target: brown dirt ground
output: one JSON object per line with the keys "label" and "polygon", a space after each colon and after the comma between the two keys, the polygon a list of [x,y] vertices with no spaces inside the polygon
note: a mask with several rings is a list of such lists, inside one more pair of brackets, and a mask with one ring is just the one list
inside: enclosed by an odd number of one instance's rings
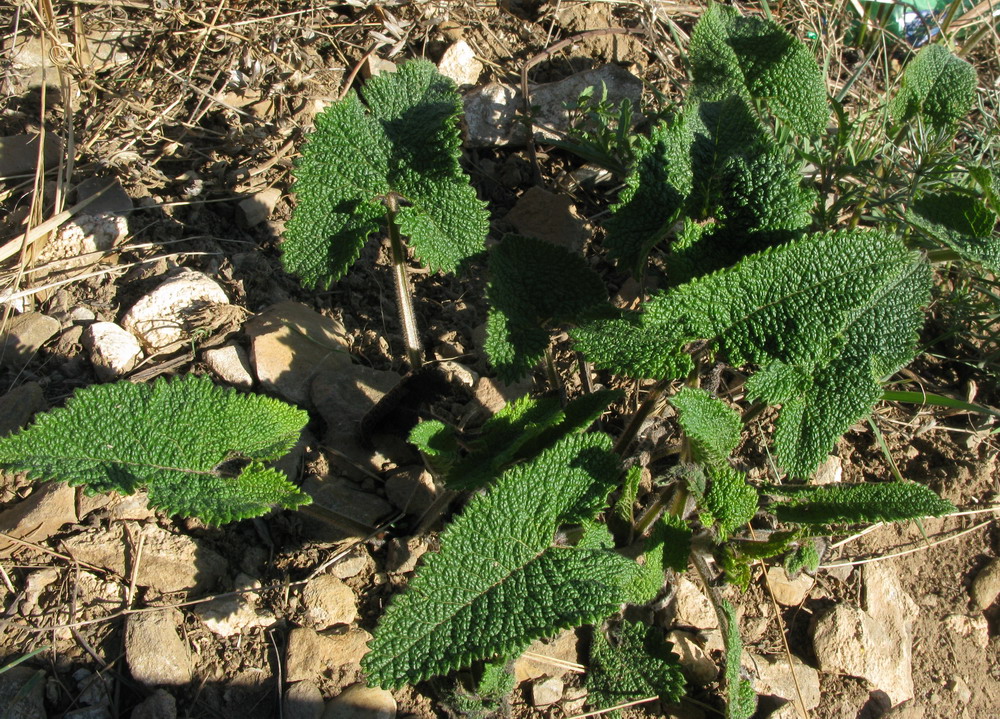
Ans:
{"label": "brown dirt ground", "polygon": [[[24,91],[4,76],[0,136],[45,130],[74,141],[73,183],[88,177],[117,177],[135,203],[127,244],[92,267],[106,272],[29,296],[29,306],[48,312],[80,305],[113,322],[175,262],[222,277],[234,302],[254,313],[289,296],[343,321],[352,339],[352,352],[374,368],[399,370],[402,363],[385,247],[373,242],[348,277],[328,292],[306,292],[280,268],[278,244],[291,207],[291,164],[318,103],[338,96],[343,79],[369,51],[398,62],[414,55],[437,59],[450,42],[464,36],[487,66],[483,78],[516,82],[521,64],[575,28],[560,12],[588,4],[533,1],[315,4],[292,1],[219,3],[139,1],[107,4],[86,1],[54,7],[30,2],[3,9],[4,42],[45,32],[64,43],[48,72],[61,73],[61,90]],[[162,516],[152,520],[171,531],[201,538],[238,568],[257,573],[267,588],[261,602],[281,620],[274,630],[221,639],[186,612],[184,637],[198,651],[197,682],[176,692],[181,717],[277,717],[283,642],[301,617],[295,589],[289,588],[342,546],[314,539],[300,516],[283,514],[215,529]],[[53,718],[74,707],[74,670],[105,670],[117,686],[117,716],[124,716],[147,692],[130,680],[121,655],[125,576],[86,574],[58,553],[63,539],[110,521],[101,511],[2,562],[0,663],[45,644],[52,647],[32,661],[49,672],[48,705]],[[994,520],[970,533],[927,548],[916,525],[882,527],[829,554],[824,561],[847,561],[916,547],[920,550],[891,560],[918,606],[913,671],[918,703],[930,718],[992,719],[1000,708],[1000,614],[989,610],[990,640],[985,649],[949,630],[945,617],[973,613],[967,588],[979,567],[1000,552]],[[969,418],[885,408],[877,421],[904,476],[925,482],[962,507],[989,506],[1000,491],[996,440],[970,429]],[[684,75],[671,33],[688,31],[701,8],[683,3],[591,3],[608,25],[652,28],[639,53],[619,59],[669,100],[676,100]],[[473,330],[483,323],[482,281],[415,274],[420,316],[429,340],[455,343],[482,370]],[[464,163],[498,222],[532,181],[527,152],[498,149],[468,151]],[[97,379],[79,347],[61,352],[47,349],[22,371],[0,373],[0,392],[36,380],[52,406]],[[816,614],[838,602],[860,603],[859,569],[844,580],[822,572],[804,605],[782,612],[792,651],[813,664],[808,629]],[[862,679],[822,675],[823,700],[815,719],[879,716],[884,709]],[[385,598],[401,584],[381,571],[387,550],[381,538],[366,545],[376,564],[349,582],[361,598],[362,624],[371,629]],[[886,476],[889,470],[870,428],[850,432],[838,446],[848,481]],[[970,364],[922,359],[915,372],[944,388],[964,392],[970,377],[980,385],[980,401],[998,400],[993,379],[969,368]],[[4,240],[21,232],[35,196],[31,177],[16,177],[0,183],[0,231]],[[533,81],[556,79],[606,61],[607,47],[582,44],[537,66]],[[428,683],[396,693],[400,715],[443,716],[441,684]],[[271,186],[283,196],[268,222],[246,229],[236,223],[238,201]],[[694,692],[697,702],[679,710],[629,710],[633,715],[694,716],[720,706],[715,686]],[[139,369],[148,374],[206,371],[194,352],[158,359]],[[931,540],[990,519],[991,514],[923,522],[923,530]],[[772,617],[758,576],[738,601],[746,617]],[[21,478],[7,476],[0,485],[0,510],[14,507],[35,489]],[[27,575],[51,567],[58,577],[28,608],[22,606]],[[543,178],[552,185],[560,171],[580,164],[570,156],[539,148]],[[110,39],[125,56],[120,64],[87,64],[83,36],[94,49]],[[749,647],[759,652],[780,650],[779,627],[772,620]],[[515,716],[564,716],[561,707],[535,711],[518,690],[512,708]],[[315,444],[307,449],[305,473],[327,471],[327,451]],[[575,195],[581,213],[591,218],[607,206],[607,196]],[[162,597],[152,588],[136,597],[135,606],[176,603],[184,597]],[[958,675],[970,686],[971,700],[962,706],[947,686]],[[818,26],[819,8],[809,17],[786,9],[789,25]],[[59,189],[55,169],[43,182],[47,213]],[[327,677],[321,688],[331,698],[355,677]],[[71,619],[107,619],[83,626],[75,634],[55,627]],[[764,467],[762,448],[749,447],[748,466]],[[556,364],[570,366],[573,355],[559,345]],[[996,61],[980,68],[996,77]],[[878,77],[864,77],[877,90]]]}

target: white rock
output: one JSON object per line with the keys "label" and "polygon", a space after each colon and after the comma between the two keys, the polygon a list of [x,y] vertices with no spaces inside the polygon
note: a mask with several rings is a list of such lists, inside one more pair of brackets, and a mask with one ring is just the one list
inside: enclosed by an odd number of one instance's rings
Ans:
{"label": "white rock", "polygon": [[476,85],[483,70],[483,64],[476,58],[474,50],[465,40],[459,40],[446,49],[438,65],[438,71],[443,75],[450,78],[460,87],[467,85]]}
{"label": "white rock", "polygon": [[234,344],[228,344],[220,347],[208,349],[202,352],[202,358],[211,371],[221,380],[234,386],[246,389],[251,389],[254,382],[248,355],[241,346]]}
{"label": "white rock", "polygon": [[124,216],[115,214],[78,215],[63,224],[44,246],[38,257],[39,264],[59,263],[49,269],[60,269],[77,265],[80,261],[73,258],[96,252],[105,252],[111,249],[128,235],[128,222]]}
{"label": "white rock", "polygon": [[718,628],[718,617],[709,599],[703,594],[698,586],[682,575],[677,582],[675,598],[676,604],[675,623],[690,626],[704,630],[714,629]]}
{"label": "white rock", "polygon": [[564,684],[563,679],[554,677],[535,681],[531,687],[532,704],[536,707],[544,707],[556,703],[562,699]]}
{"label": "white rock", "polygon": [[902,589],[895,573],[884,561],[867,565],[865,572],[866,610],[840,605],[816,621],[813,632],[813,643],[820,670],[865,678],[888,695],[893,705],[913,698],[912,661],[912,624],[920,608]]}
{"label": "white rock", "polygon": [[345,633],[329,635],[321,635],[309,628],[294,628],[289,635],[286,656],[286,677],[288,681],[313,680],[323,672],[332,669],[357,669],[363,656],[367,653],[367,643],[373,637],[366,631],[356,627],[349,627]]}
{"label": "white rock", "polygon": [[[275,615],[269,610],[257,607],[257,594],[253,592],[247,592],[234,595],[220,597],[195,607],[194,612],[211,631],[220,636],[227,637],[249,632],[254,629],[270,627],[277,622]],[[252,588],[260,588],[261,583],[242,573],[236,576],[235,589],[240,590]]]}
{"label": "white rock", "polygon": [[829,455],[825,461],[820,465],[811,481],[812,484],[817,484],[821,485],[838,483],[842,481],[843,471],[842,461],[840,457],[835,455]]}
{"label": "white rock", "polygon": [[269,188],[244,199],[238,204],[237,223],[244,228],[249,228],[257,225],[265,221],[270,217],[282,194],[279,188]]}
{"label": "white rock", "polygon": [[537,640],[530,645],[522,656],[517,659],[512,667],[515,678],[519,683],[527,680],[536,679],[543,676],[564,677],[571,670],[565,667],[565,663],[577,663],[579,654],[579,640],[574,630],[570,629],[564,631],[553,639],[547,641]]}
{"label": "white rock", "polygon": [[323,719],[393,719],[397,712],[397,704],[391,693],[382,689],[368,687],[363,684],[356,684],[349,687],[328,703],[323,715]]}
{"label": "white rock", "polygon": [[815,582],[813,578],[803,572],[793,580],[789,578],[784,568],[779,566],[774,566],[767,569],[767,581],[776,601],[783,606],[798,606],[804,601]]}
{"label": "white rock", "polygon": [[719,671],[717,665],[696,640],[695,635],[691,633],[678,630],[668,632],[667,639],[672,645],[672,651],[679,656],[681,665],[687,674],[695,684],[703,686],[713,682],[717,677]]}
{"label": "white rock", "polygon": [[357,598],[353,590],[339,578],[329,575],[321,575],[311,580],[303,590],[302,601],[306,608],[305,619],[308,624],[317,629],[323,629],[338,624],[349,624],[357,618]]}
{"label": "white rock", "polygon": [[114,380],[132,369],[142,354],[141,345],[135,336],[118,325],[110,322],[98,322],[89,326],[84,330],[81,341],[83,346],[88,352],[96,374],[103,380],[108,381]]}
{"label": "white rock", "polygon": [[952,614],[945,618],[944,623],[949,631],[964,637],[969,637],[984,650],[989,646],[989,624],[987,619],[981,615],[971,617],[959,614]]}
{"label": "white rock", "polygon": [[467,129],[465,144],[470,147],[487,147],[513,145],[524,145],[528,135],[523,124],[517,120],[517,113],[523,104],[521,93],[511,86],[495,83],[491,83],[468,92],[464,98],[464,119]]}
{"label": "white rock", "polygon": [[185,315],[202,308],[207,304],[229,304],[229,299],[222,287],[205,274],[187,268],[166,280],[151,292],[138,300],[122,319],[123,326],[138,336],[149,351],[169,351],[178,347],[189,338]]}
{"label": "white rock", "polygon": [[125,653],[132,677],[141,683],[152,686],[163,685],[185,685],[191,681],[193,668],[192,656],[189,648],[179,636],[177,629],[183,621],[181,613],[175,609],[129,615],[126,622]]}
{"label": "white rock", "polygon": [[791,666],[785,656],[763,656],[746,653],[742,663],[749,671],[752,678],[754,690],[759,694],[776,696],[798,705],[800,691],[806,710],[811,710],[819,706],[821,697],[819,674],[816,669],[806,664],[793,655]]}
{"label": "white rock", "polygon": [[[76,489],[62,482],[47,482],[35,488],[29,496],[0,512],[0,532],[15,538],[37,543],[46,541],[64,525],[78,521],[75,508]],[[23,546],[10,542],[0,536],[0,556],[4,556],[10,551]]]}

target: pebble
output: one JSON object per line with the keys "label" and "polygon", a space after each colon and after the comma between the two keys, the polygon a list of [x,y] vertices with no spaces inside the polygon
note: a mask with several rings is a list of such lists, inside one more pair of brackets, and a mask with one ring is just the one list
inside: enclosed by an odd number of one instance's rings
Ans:
{"label": "pebble", "polygon": [[705,630],[718,628],[718,617],[710,601],[702,592],[699,587],[690,580],[682,576],[678,580],[675,590],[675,623]]}
{"label": "pebble", "polygon": [[448,47],[443,54],[438,66],[439,73],[453,80],[459,88],[477,83],[483,70],[483,64],[476,57],[473,49],[466,40],[459,40]]}
{"label": "pebble", "polygon": [[348,342],[343,324],[324,316],[297,302],[284,301],[267,309],[246,323],[245,330],[251,341],[250,359],[258,380],[265,390],[272,392],[293,403],[304,405],[310,401],[310,386],[314,377],[319,373],[330,370],[337,372],[351,365]]}
{"label": "pebble", "polygon": [[971,638],[973,642],[981,648],[986,649],[989,644],[989,624],[987,619],[980,614],[972,617],[960,614],[952,614],[945,618],[944,623],[948,630],[961,636]]}
{"label": "pebble", "polygon": [[37,382],[27,382],[12,389],[0,398],[0,437],[5,436],[24,428],[37,412],[46,410],[48,406],[41,388]]}
{"label": "pebble", "polygon": [[704,686],[712,682],[717,678],[719,669],[713,660],[696,640],[696,636],[689,632],[675,630],[667,633],[667,639],[672,645],[671,651],[679,657],[679,661],[687,676],[697,685]]}
{"label": "pebble", "polygon": [[[46,719],[47,715],[44,706],[44,689],[45,683],[44,676],[40,682],[34,678],[40,671],[23,665],[8,669],[0,674],[0,705],[5,711],[4,715],[5,719]],[[24,696],[20,694],[31,680],[35,682]],[[19,697],[15,704],[15,697]]]}
{"label": "pebble", "polygon": [[76,188],[76,201],[80,202],[90,197],[110,184],[111,186],[86,206],[86,212],[91,215],[114,214],[122,215],[133,210],[133,202],[118,180],[105,177],[90,177],[79,183]]}
{"label": "pebble", "polygon": [[107,252],[127,236],[129,231],[127,219],[121,215],[107,214],[81,214],[64,223],[50,239],[40,253],[37,261],[41,264],[50,264],[49,269],[68,269],[84,265],[93,259],[85,256],[92,253]]}
{"label": "pebble", "polygon": [[794,579],[790,579],[784,568],[779,566],[773,566],[767,570],[767,582],[777,602],[784,606],[798,606],[804,601],[815,581],[812,577],[802,572]]}
{"label": "pebble", "polygon": [[[223,637],[228,637],[249,632],[255,629],[273,626],[277,620],[273,612],[265,608],[257,608],[257,594],[253,592],[245,592],[240,594],[220,597],[194,607],[194,612],[213,633]],[[238,590],[261,587],[261,582],[241,573],[236,577],[234,590]]]}
{"label": "pebble", "polygon": [[312,681],[300,681],[293,684],[286,690],[283,701],[283,719],[320,719],[324,711],[324,700],[319,688]]}
{"label": "pebble", "polygon": [[221,380],[233,386],[248,390],[253,387],[254,379],[249,358],[246,351],[239,345],[233,344],[229,344],[216,348],[207,349],[202,352],[201,357],[210,370]]}
{"label": "pebble", "polygon": [[[754,689],[758,694],[776,696],[798,705],[800,690],[806,710],[811,711],[820,705],[821,699],[820,680],[818,671],[793,655],[791,666],[786,656],[780,655],[760,655],[745,653],[742,664],[749,672],[752,678]],[[796,687],[796,679],[798,684],[798,691]]]}
{"label": "pebble", "polygon": [[984,611],[992,605],[1000,594],[1000,558],[994,558],[979,571],[971,585],[970,592],[974,603],[979,610]]}
{"label": "pebble", "polygon": [[591,227],[576,209],[573,199],[567,195],[552,193],[538,186],[533,186],[523,193],[505,217],[516,229],[518,233],[550,242],[574,253],[581,253],[585,243],[591,234]]}
{"label": "pebble", "polygon": [[339,624],[351,624],[357,617],[357,598],[353,590],[339,578],[329,575],[320,575],[309,581],[302,593],[302,601],[306,608],[304,620],[307,624],[316,629],[323,629]]}
{"label": "pebble", "polygon": [[354,684],[346,689],[334,699],[327,703],[322,719],[393,719],[397,712],[397,705],[392,693],[382,689],[369,687],[362,684]]}
{"label": "pebble", "polygon": [[[13,175],[33,173],[36,167],[38,152],[38,135],[25,135],[20,135],[0,137],[0,177],[7,177]],[[51,133],[46,133],[46,138],[43,156],[45,164],[51,167],[57,163],[62,153],[62,144],[60,139]]]}
{"label": "pebble", "polygon": [[268,220],[282,195],[280,188],[269,188],[244,199],[238,204],[236,218],[238,225],[246,230]]}
{"label": "pebble", "polygon": [[387,499],[396,507],[413,517],[422,517],[427,510],[431,507],[437,498],[439,490],[434,481],[433,477],[424,467],[412,466],[404,468],[388,477],[385,482],[385,491]]}
{"label": "pebble", "polygon": [[579,640],[574,630],[570,629],[562,632],[551,640],[536,640],[525,650],[535,655],[552,658],[555,662],[551,662],[529,657],[523,655],[514,662],[513,672],[518,683],[546,676],[563,678],[571,670],[562,666],[557,662],[579,663]]}
{"label": "pebble", "polygon": [[58,320],[38,312],[26,312],[11,318],[7,324],[0,349],[0,364],[7,367],[18,370],[26,366],[34,357],[45,343],[60,331],[61,326]]}
{"label": "pebble", "polygon": [[177,629],[184,622],[181,614],[177,609],[129,615],[126,622],[125,652],[131,675],[136,681],[150,686],[167,685],[186,685],[191,681],[193,669],[192,655],[189,648],[179,635]]}
{"label": "pebble", "polygon": [[204,308],[206,304],[229,304],[229,298],[217,282],[203,273],[186,268],[169,277],[152,291],[139,299],[126,313],[122,319],[123,327],[136,335],[149,352],[169,352],[180,348],[190,337],[187,325],[187,315]]}
{"label": "pebble", "polygon": [[[353,519],[364,524],[374,527],[393,512],[392,506],[382,498],[360,489],[351,481],[338,477],[329,477],[321,478],[309,475],[303,483],[301,490],[311,496],[314,504],[329,508],[339,514]],[[307,525],[313,535],[323,537],[336,535],[338,540],[348,536],[357,536],[357,534],[346,529],[336,529],[327,523],[309,519]]]}
{"label": "pebble", "polygon": [[329,570],[332,575],[341,579],[346,579],[356,576],[369,567],[374,567],[374,563],[367,551],[362,547],[358,547],[349,554],[343,557],[333,564]]}
{"label": "pebble", "polygon": [[843,467],[841,457],[834,455],[829,455],[826,459],[817,469],[810,483],[821,485],[841,483],[843,474]]}
{"label": "pebble", "polygon": [[533,707],[545,707],[554,704],[562,699],[564,684],[562,678],[552,677],[549,678],[537,680],[531,684],[531,695]]}
{"label": "pebble", "polygon": [[958,705],[967,705],[972,698],[972,691],[962,677],[956,677],[948,681],[945,688],[953,693]]}
{"label": "pebble", "polygon": [[142,355],[142,347],[135,336],[118,325],[110,322],[97,322],[84,329],[81,340],[82,345],[88,353],[96,374],[101,380],[108,381],[115,380],[131,370]]}
{"label": "pebble", "polygon": [[294,628],[290,633],[286,653],[286,677],[288,681],[314,680],[323,672],[332,668],[349,669],[358,667],[362,658],[367,652],[367,644],[372,638],[368,632],[355,626],[340,634],[322,635],[311,628]]}
{"label": "pebble", "polygon": [[170,693],[163,689],[158,689],[132,710],[131,719],[177,719],[176,699]]}
{"label": "pebble", "polygon": [[[0,531],[15,538],[38,543],[44,542],[59,531],[63,525],[77,522],[75,503],[76,490],[63,482],[45,482],[37,485],[29,496],[0,513]],[[0,538],[0,556],[3,556],[10,550],[19,546]]]}
{"label": "pebble", "polygon": [[[136,577],[137,584],[164,593],[187,591],[195,593],[215,587],[221,578],[228,574],[228,564],[223,557],[195,539],[184,535],[175,535],[153,524],[133,525],[132,534],[136,542],[143,541],[143,553]],[[122,576],[127,576],[125,562],[125,540],[121,525],[115,524],[106,529],[91,529],[72,535],[65,540],[67,547],[78,560],[106,568]]]}
{"label": "pebble", "polygon": [[396,538],[390,541],[387,554],[386,571],[393,573],[401,574],[414,571],[419,560],[428,549],[427,540],[421,537],[414,537],[407,540]]}
{"label": "pebble", "polygon": [[310,391],[311,399],[321,417],[330,425],[335,425],[357,422],[389,392],[399,384],[403,377],[394,372],[377,370],[361,365],[347,364],[338,367],[334,370],[317,373],[311,384]]}

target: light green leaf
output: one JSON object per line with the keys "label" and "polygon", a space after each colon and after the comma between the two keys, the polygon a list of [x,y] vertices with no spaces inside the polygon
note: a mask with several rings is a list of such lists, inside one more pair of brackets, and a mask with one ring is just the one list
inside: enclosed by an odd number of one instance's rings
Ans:
{"label": "light green leaf", "polygon": [[825,130],[829,113],[822,73],[812,52],[773,21],[753,16],[743,16],[734,8],[712,3],[692,31],[688,52],[694,78],[694,92],[696,99],[719,100],[734,94],[764,101],[776,117],[804,135],[817,135]]}
{"label": "light green leaf", "polygon": [[716,466],[727,465],[728,458],[739,443],[743,425],[740,415],[734,410],[704,390],[690,387],[683,387],[669,402],[678,410],[678,421],[691,444],[693,459],[697,462]]}
{"label": "light green leaf", "polygon": [[977,80],[974,68],[941,45],[934,44],[924,47],[906,66],[899,91],[890,103],[889,108],[894,119],[900,123],[909,121],[918,116],[924,117],[932,127],[938,130],[953,130],[957,123],[971,111],[974,102]]}
{"label": "light green leaf", "polygon": [[527,642],[582,623],[598,621],[617,610],[640,567],[612,550],[553,546],[554,533],[563,523],[580,523],[593,517],[603,506],[619,472],[618,460],[610,451],[611,441],[605,434],[570,435],[532,461],[507,471],[488,492],[476,496],[441,536],[441,551],[428,556],[406,592],[394,598],[379,625],[361,666],[372,685],[394,688],[465,666],[477,660],[509,655]]}
{"label": "light green leaf", "polygon": [[768,491],[779,496],[780,502],[772,505],[771,509],[779,521],[796,524],[819,525],[852,524],[899,521],[931,516],[937,517],[957,511],[952,504],[938,497],[933,491],[919,484],[896,482],[881,482],[831,486],[773,487]]}
{"label": "light green leaf", "polygon": [[750,521],[756,513],[758,505],[758,495],[756,489],[747,483],[745,474],[734,469],[726,463],[709,469],[710,484],[704,499],[705,508],[716,522],[721,540],[725,540],[729,535]]}
{"label": "light green leaf", "polygon": [[[0,466],[9,471],[28,472],[32,478],[62,480],[93,493],[113,491],[128,495],[143,487],[148,488],[150,506],[184,516],[196,516],[213,525],[264,514],[273,506],[294,508],[312,501],[276,470],[264,467],[262,463],[280,457],[292,449],[308,419],[307,413],[273,399],[257,395],[245,395],[214,385],[209,379],[189,375],[169,381],[163,378],[148,386],[124,382],[79,389],[64,407],[42,415],[29,429],[0,440]],[[242,470],[227,471],[227,464],[247,464]]]}
{"label": "light green leaf", "polygon": [[439,74],[433,64],[425,61],[412,61],[401,65],[397,71],[372,78],[362,90],[365,104],[352,90],[344,100],[334,103],[315,118],[316,129],[310,137],[295,170],[297,205],[287,226],[282,261],[287,270],[298,275],[306,286],[328,286],[346,273],[370,235],[378,230],[387,215],[384,199],[393,192],[402,198],[396,221],[418,256],[433,269],[455,272],[463,261],[482,250],[489,225],[488,213],[458,165],[461,141],[456,121],[463,104],[451,80]]}

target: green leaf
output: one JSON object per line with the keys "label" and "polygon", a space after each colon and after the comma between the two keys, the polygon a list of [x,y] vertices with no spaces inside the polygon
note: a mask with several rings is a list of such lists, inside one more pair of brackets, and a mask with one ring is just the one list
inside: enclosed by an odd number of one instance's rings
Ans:
{"label": "green leaf", "polygon": [[921,306],[930,299],[930,268],[924,260],[888,233],[856,230],[808,237],[749,256],[737,265],[653,296],[641,313],[624,313],[616,320],[596,320],[570,332],[582,352],[598,366],[633,376],[659,379],[685,376],[693,367],[686,345],[703,339],[735,365],[754,364],[763,369],[748,382],[748,396],[783,405],[776,442],[780,462],[792,475],[808,474],[820,462],[838,436],[869,412],[880,394],[880,380],[906,364],[915,353],[917,333],[923,321]]}
{"label": "green leaf", "polygon": [[901,123],[910,121],[916,117],[924,117],[935,130],[953,131],[958,122],[970,112],[974,102],[977,79],[974,68],[941,45],[933,44],[925,47],[906,65],[899,90],[889,105],[889,110],[896,122]]}
{"label": "green leaf", "polygon": [[725,651],[725,665],[726,685],[728,698],[726,710],[726,719],[748,719],[756,712],[757,697],[749,680],[741,678],[740,672],[743,647],[736,611],[728,601],[723,600],[720,608],[724,619],[723,626],[723,636]]}
{"label": "green leaf", "polygon": [[615,504],[615,512],[621,519],[631,524],[633,521],[633,508],[636,501],[642,475],[642,469],[641,465],[632,465],[626,472],[626,476],[622,486],[621,492],[619,497]]}
{"label": "green leaf", "polygon": [[994,231],[998,217],[980,199],[965,193],[948,192],[925,194],[913,203],[907,214],[908,221],[929,237],[953,249],[965,258],[981,264],[993,273],[1000,272],[1000,237]]}
{"label": "green leaf", "polygon": [[439,420],[432,420],[418,423],[411,431],[408,440],[425,454],[434,457],[447,457],[457,455],[459,448],[453,429]]}
{"label": "green leaf", "polygon": [[[597,709],[604,709],[641,698],[656,696],[669,703],[678,701],[685,693],[685,682],[678,657],[671,652],[671,645],[664,640],[661,630],[639,622],[623,621],[613,643],[596,627],[591,650],[591,660],[586,682],[590,701]],[[612,717],[620,715],[617,711],[605,715]]]}
{"label": "green leaf", "polygon": [[663,548],[663,567],[680,573],[686,571],[691,550],[692,530],[679,515],[665,513],[655,527],[653,537],[662,536]]}
{"label": "green leaf", "polygon": [[882,482],[849,485],[770,488],[769,492],[779,494],[783,500],[770,508],[779,521],[796,524],[819,525],[852,524],[898,521],[930,516],[936,517],[956,511],[955,507],[924,486],[915,483]]}
{"label": "green leaf", "polygon": [[523,377],[542,356],[548,343],[548,328],[571,322],[606,304],[607,294],[602,281],[583,257],[551,243],[528,237],[507,234],[501,243],[491,251],[489,262],[491,280],[486,292],[491,306],[487,322],[488,339],[486,349],[492,363],[501,378],[509,382]]}
{"label": "green leaf", "polygon": [[605,434],[593,433],[567,437],[532,461],[507,471],[488,492],[473,498],[464,511],[441,536],[441,551],[428,556],[406,592],[394,598],[375,632],[361,665],[371,685],[397,687],[465,666],[477,660],[508,655],[531,640],[556,633],[560,629],[599,620],[617,610],[639,569],[636,563],[612,551],[552,545],[558,526],[592,518],[603,506],[620,470],[617,459],[610,451],[611,441]]}
{"label": "green leaf", "polygon": [[755,16],[744,17],[734,8],[712,4],[692,30],[688,53],[694,79],[694,96],[699,99],[720,100],[734,94],[764,101],[776,117],[803,135],[817,135],[825,130],[829,113],[823,76],[812,52],[773,21]]}
{"label": "green leaf", "polygon": [[728,458],[739,444],[743,425],[740,415],[734,410],[704,390],[690,387],[684,387],[669,401],[678,412],[678,420],[682,429],[690,442],[694,461],[715,466],[726,465]]}
{"label": "green leaf", "polygon": [[[42,415],[29,429],[0,440],[0,466],[9,471],[27,472],[34,479],[54,479],[85,487],[88,493],[113,491],[128,495],[143,487],[148,488],[150,505],[171,514],[199,517],[211,525],[265,514],[273,505],[291,509],[312,501],[277,471],[261,464],[286,454],[296,442],[308,419],[307,413],[265,396],[243,394],[214,385],[210,379],[189,375],[169,381],[162,378],[149,386],[124,382],[79,389],[64,407]],[[225,466],[238,461],[247,465],[233,477]]]}
{"label": "green leaf", "polygon": [[417,256],[435,270],[455,271],[463,261],[482,250],[489,225],[489,216],[458,164],[462,143],[456,121],[463,104],[451,80],[439,74],[433,64],[422,60],[405,63],[394,73],[386,73],[371,79],[362,90],[365,104],[353,91],[315,117],[315,127],[295,168],[297,206],[287,227],[282,260],[287,271],[297,274],[305,285],[326,287],[343,276],[359,255],[366,240],[387,219],[384,198],[393,193],[404,198],[395,219]]}
{"label": "green leaf", "polygon": [[710,468],[709,473],[711,481],[708,491],[704,499],[705,508],[712,516],[717,524],[720,536],[722,540],[751,520],[756,513],[758,505],[758,495],[756,489],[746,482],[746,475],[725,464]]}

